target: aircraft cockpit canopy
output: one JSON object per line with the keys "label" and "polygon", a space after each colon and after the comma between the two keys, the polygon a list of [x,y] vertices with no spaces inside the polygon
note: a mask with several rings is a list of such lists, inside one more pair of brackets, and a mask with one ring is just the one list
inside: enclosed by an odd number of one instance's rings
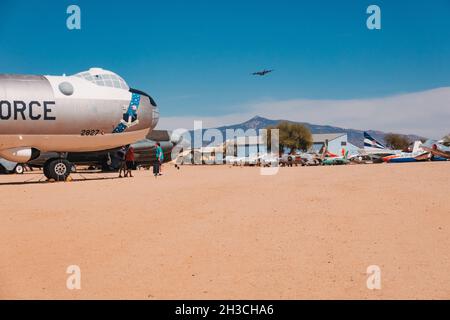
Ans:
{"label": "aircraft cockpit canopy", "polygon": [[92,68],[87,71],[81,72],[74,75],[75,76],[84,79],[93,83],[100,86],[104,86],[108,87],[119,88],[129,90],[129,87],[123,78],[116,74],[110,71],[99,68]]}

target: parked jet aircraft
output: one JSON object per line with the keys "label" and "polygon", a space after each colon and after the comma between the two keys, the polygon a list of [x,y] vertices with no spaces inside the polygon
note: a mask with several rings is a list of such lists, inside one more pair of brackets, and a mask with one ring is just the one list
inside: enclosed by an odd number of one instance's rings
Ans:
{"label": "parked jet aircraft", "polygon": [[393,150],[388,148],[371,136],[368,132],[364,132],[364,149],[360,150],[360,157],[369,156],[373,162],[382,162],[382,158],[389,156],[398,155],[403,151],[399,150]]}
{"label": "parked jet aircraft", "polygon": [[349,151],[344,149],[342,149],[342,156],[339,156],[330,152],[328,149],[328,145],[326,143],[321,150],[320,163],[323,165],[345,165],[350,163],[348,156],[349,156]]}
{"label": "parked jet aircraft", "polygon": [[430,159],[430,153],[421,148],[423,142],[419,141],[415,141],[411,152],[403,152],[396,154],[388,156],[382,158],[384,162],[391,163],[399,163],[410,162],[425,161]]}
{"label": "parked jet aircraft", "polygon": [[71,76],[0,75],[0,157],[13,162],[24,163],[38,158],[41,152],[54,152],[55,156],[47,160],[44,165],[44,173],[48,179],[65,180],[70,173],[71,164],[67,157],[67,152],[84,152],[104,150],[130,144],[142,139],[156,126],[159,118],[159,112],[155,102],[149,95],[139,90],[131,89],[121,77],[112,72],[97,67]]}
{"label": "parked jet aircraft", "polygon": [[336,156],[338,155],[324,157],[322,160],[322,165],[345,165],[350,163],[349,159],[348,158],[348,151],[346,151],[343,156]]}

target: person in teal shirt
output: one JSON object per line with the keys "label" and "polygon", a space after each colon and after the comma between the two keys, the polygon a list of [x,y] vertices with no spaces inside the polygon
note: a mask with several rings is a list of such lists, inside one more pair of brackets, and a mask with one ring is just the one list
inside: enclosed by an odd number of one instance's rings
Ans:
{"label": "person in teal shirt", "polygon": [[162,175],[161,168],[162,164],[164,160],[164,156],[163,151],[161,147],[159,142],[157,142],[155,146],[156,150],[156,165],[157,167],[154,166],[154,168],[153,172],[155,176],[160,175]]}

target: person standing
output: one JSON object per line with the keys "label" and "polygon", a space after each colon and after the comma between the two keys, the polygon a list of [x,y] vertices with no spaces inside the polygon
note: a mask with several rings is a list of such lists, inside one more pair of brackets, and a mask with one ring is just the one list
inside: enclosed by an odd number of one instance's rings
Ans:
{"label": "person standing", "polygon": [[161,148],[160,143],[158,143],[159,153],[159,164],[160,162],[159,170],[159,175],[162,175],[162,165],[164,161],[164,155],[162,147]]}
{"label": "person standing", "polygon": [[155,164],[154,162],[153,169],[153,173],[155,177],[162,174],[161,171],[161,166],[164,160],[164,156],[163,151],[161,147],[159,142],[158,141],[155,145],[156,155]]}
{"label": "person standing", "polygon": [[134,148],[131,146],[130,146],[127,151],[125,155],[126,169],[125,177],[128,177],[128,175],[133,178],[132,171],[134,168],[135,163],[135,159]]}
{"label": "person standing", "polygon": [[126,173],[126,161],[125,159],[126,151],[125,147],[122,147],[117,153],[117,154],[119,158],[120,163],[119,170],[119,178],[122,178],[122,170],[125,176]]}

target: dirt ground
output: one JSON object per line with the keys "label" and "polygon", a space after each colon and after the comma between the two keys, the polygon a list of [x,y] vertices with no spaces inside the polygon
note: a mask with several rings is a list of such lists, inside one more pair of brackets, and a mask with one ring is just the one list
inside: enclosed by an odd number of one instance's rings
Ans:
{"label": "dirt ground", "polygon": [[[258,168],[245,168],[222,166],[183,167],[179,171],[168,165],[164,166],[164,176],[155,179],[149,171],[137,171],[133,179],[117,179],[115,174],[73,174],[75,181],[63,183],[39,183],[42,173],[30,173],[20,176],[0,176],[0,299],[276,299],[417,299],[450,299],[450,163],[415,163],[409,164],[392,164],[281,168],[275,176],[261,176]],[[75,264],[81,268],[81,290],[68,290],[66,268]],[[371,265],[378,265],[381,271],[381,290],[368,290],[366,269]]]}

